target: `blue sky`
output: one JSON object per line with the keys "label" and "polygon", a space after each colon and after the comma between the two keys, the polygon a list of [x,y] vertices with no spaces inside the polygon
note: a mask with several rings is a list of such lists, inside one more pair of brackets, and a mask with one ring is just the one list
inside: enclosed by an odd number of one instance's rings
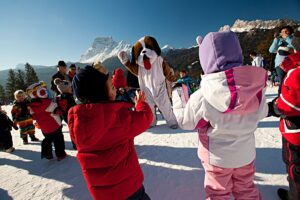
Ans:
{"label": "blue sky", "polygon": [[195,44],[196,35],[204,35],[211,31],[218,31],[221,26],[233,24],[236,19],[249,20],[261,19],[268,20],[283,18],[288,18],[300,21],[300,0],[294,0],[209,0],[205,1],[199,0],[187,0],[183,1],[167,0],[155,0],[149,1],[127,0],[0,0],[0,69],[14,68],[16,64],[29,62],[34,65],[55,65],[58,60],[73,61],[78,61],[97,36],[112,36],[115,41],[123,40],[131,44],[144,35],[151,35],[155,37],[161,46],[168,44],[176,48],[189,47]]}

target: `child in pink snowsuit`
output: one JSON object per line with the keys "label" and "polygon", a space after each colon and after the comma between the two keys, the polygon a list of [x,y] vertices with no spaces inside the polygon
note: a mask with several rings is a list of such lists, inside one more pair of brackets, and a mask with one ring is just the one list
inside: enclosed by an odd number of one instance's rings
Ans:
{"label": "child in pink snowsuit", "polygon": [[200,89],[191,95],[188,101],[183,89],[179,87],[173,89],[173,107],[176,118],[180,127],[187,130],[198,129],[199,139],[198,155],[202,162],[205,173],[204,185],[206,193],[206,199],[221,200],[230,200],[232,195],[237,199],[260,200],[261,196],[253,181],[255,172],[255,138],[254,133],[260,120],[267,116],[268,108],[265,97],[265,90],[267,77],[267,73],[264,69],[251,66],[242,66],[243,58],[242,51],[237,36],[232,31],[209,33],[203,40],[198,37],[200,63],[205,74],[202,78]]}

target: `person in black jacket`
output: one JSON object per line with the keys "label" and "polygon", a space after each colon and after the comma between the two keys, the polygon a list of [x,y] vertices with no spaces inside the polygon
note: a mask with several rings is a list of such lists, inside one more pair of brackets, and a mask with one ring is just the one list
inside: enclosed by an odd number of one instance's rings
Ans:
{"label": "person in black jacket", "polygon": [[54,80],[57,78],[58,78],[62,80],[70,81],[68,75],[66,74],[67,70],[67,66],[65,62],[61,60],[61,61],[58,62],[57,69],[58,70],[57,73],[56,73],[52,76],[51,85],[51,89],[54,93],[55,96],[59,95],[60,93],[57,88],[58,87],[54,84]]}
{"label": "person in black jacket", "polygon": [[5,111],[1,109],[1,103],[0,105],[0,147],[3,148],[4,148],[5,152],[10,153],[14,151],[15,149],[13,146],[13,145],[12,137],[11,132],[13,126],[16,131],[18,128],[10,119],[7,115]]}

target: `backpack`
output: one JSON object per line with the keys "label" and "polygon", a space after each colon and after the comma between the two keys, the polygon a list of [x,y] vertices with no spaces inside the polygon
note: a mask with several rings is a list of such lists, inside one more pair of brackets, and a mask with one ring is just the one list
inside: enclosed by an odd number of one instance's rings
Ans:
{"label": "backpack", "polygon": [[293,69],[299,66],[300,66],[300,52],[299,52],[292,54],[286,57],[280,65],[280,67],[283,71],[287,72],[291,69]]}

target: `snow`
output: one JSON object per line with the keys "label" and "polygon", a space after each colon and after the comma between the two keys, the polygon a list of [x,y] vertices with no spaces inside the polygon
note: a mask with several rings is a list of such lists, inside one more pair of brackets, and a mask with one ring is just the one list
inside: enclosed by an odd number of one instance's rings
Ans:
{"label": "snow", "polygon": [[129,53],[131,50],[131,45],[123,41],[117,42],[112,39],[112,37],[96,37],[94,41],[91,48],[90,46],[87,51],[82,55],[81,54],[80,62],[83,63],[92,63],[96,60],[94,59],[98,59],[102,62],[106,59],[115,56],[117,56],[120,51],[123,50]]}
{"label": "snow", "polygon": [[[145,177],[144,184],[146,191],[153,200],[203,200],[205,197],[203,186],[204,172],[200,161],[197,156],[197,149],[198,141],[196,131],[186,131],[179,129],[175,130],[169,129],[163,120],[159,120],[158,126],[149,130],[135,138],[135,145]],[[20,137],[18,131],[12,130],[14,146],[17,150],[11,154],[0,152],[0,199],[3,200],[47,200],[52,199],[56,200],[64,199],[89,200],[91,198],[82,175],[80,167],[76,158],[76,151],[72,149],[68,129],[65,124],[63,130],[66,142],[66,148],[69,156],[65,159],[61,161],[40,159],[40,142],[32,142],[28,145],[23,145]],[[255,182],[265,200],[277,199],[276,190],[280,187],[287,188],[285,167],[281,158],[281,135],[278,129],[279,123],[277,118],[272,117],[263,119],[259,124],[259,128],[255,131],[257,151]],[[269,101],[276,97],[277,87],[268,88],[266,96]],[[39,129],[37,129],[37,138],[42,139],[43,137]],[[6,111],[10,112],[11,106],[2,106]]]}

